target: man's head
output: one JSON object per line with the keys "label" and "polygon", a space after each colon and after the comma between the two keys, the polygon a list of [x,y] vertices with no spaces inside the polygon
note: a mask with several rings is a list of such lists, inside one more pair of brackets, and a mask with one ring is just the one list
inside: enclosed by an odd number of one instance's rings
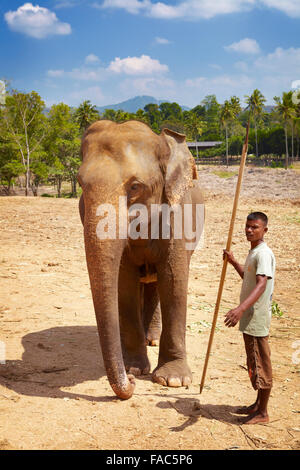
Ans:
{"label": "man's head", "polygon": [[265,213],[259,212],[251,212],[247,217],[245,229],[246,236],[248,241],[250,241],[252,246],[255,246],[263,240],[265,234],[268,230],[268,218]]}

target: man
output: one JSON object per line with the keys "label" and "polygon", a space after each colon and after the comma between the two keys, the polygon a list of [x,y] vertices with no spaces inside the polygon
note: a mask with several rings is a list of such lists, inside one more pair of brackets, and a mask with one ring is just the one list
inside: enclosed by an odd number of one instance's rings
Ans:
{"label": "man", "polygon": [[268,340],[271,317],[271,302],[274,285],[275,265],[275,258],[273,252],[264,241],[264,236],[268,230],[268,218],[263,212],[255,212],[248,215],[245,230],[246,236],[251,245],[249,253],[244,266],[240,265],[235,259],[232,253],[225,250],[223,256],[227,256],[229,262],[236,270],[243,280],[240,298],[240,305],[227,313],[224,320],[226,327],[233,327],[240,321],[239,329],[243,334],[246,352],[248,372],[253,388],[258,391],[256,401],[252,406],[239,408],[238,413],[250,415],[244,420],[245,424],[268,423],[269,419],[267,407],[272,386],[272,370]]}

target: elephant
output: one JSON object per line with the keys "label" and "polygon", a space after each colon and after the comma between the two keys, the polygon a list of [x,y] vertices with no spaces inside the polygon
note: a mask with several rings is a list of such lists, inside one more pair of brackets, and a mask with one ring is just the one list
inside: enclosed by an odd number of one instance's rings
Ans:
{"label": "elephant", "polygon": [[[79,207],[83,228],[86,259],[95,313],[105,368],[110,385],[116,395],[122,399],[131,398],[135,387],[135,376],[150,373],[150,364],[147,354],[147,344],[159,343],[158,363],[152,373],[152,380],[165,386],[173,387],[188,386],[192,381],[192,374],[187,362],[185,331],[186,327],[187,295],[190,259],[194,248],[187,247],[185,235],[175,237],[175,214],[171,213],[169,221],[170,237],[163,236],[162,229],[157,227],[161,222],[162,214],[159,210],[155,219],[150,207],[173,207],[182,208],[186,205],[192,206],[192,224],[195,229],[197,206],[204,207],[204,200],[199,183],[194,159],[187,146],[185,135],[164,128],[159,136],[145,123],[135,120],[118,123],[107,120],[100,120],[90,125],[83,136],[81,146],[82,161],[77,177],[82,190]],[[138,218],[129,212],[136,206],[147,209],[143,224],[149,227],[148,236],[133,237],[131,232],[127,229],[129,224]],[[108,227],[111,222],[115,223],[119,235],[110,236]],[[99,227],[106,215],[106,234],[99,236]],[[137,233],[142,224],[140,218],[136,228]],[[120,206],[120,197],[126,203]]]}

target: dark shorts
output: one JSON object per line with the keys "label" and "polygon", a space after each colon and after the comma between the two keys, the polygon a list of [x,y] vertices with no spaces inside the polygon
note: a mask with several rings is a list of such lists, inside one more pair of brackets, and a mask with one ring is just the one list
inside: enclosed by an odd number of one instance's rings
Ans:
{"label": "dark shorts", "polygon": [[269,345],[268,340],[268,336],[264,337],[257,337],[253,336],[243,333],[244,340],[246,353],[247,357],[247,366],[249,375],[252,385],[255,390],[264,389],[272,389],[272,375],[271,354]]}

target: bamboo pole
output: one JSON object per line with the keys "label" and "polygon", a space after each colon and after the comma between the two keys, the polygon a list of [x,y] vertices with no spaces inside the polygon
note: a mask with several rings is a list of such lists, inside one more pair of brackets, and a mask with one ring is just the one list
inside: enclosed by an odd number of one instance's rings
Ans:
{"label": "bamboo pole", "polygon": [[[243,148],[238,177],[233,207],[229,231],[227,240],[226,249],[228,251],[230,251],[234,226],[241,187],[243,176],[246,160],[248,148],[248,142],[250,122],[250,116],[247,126],[245,142]],[[209,340],[205,361],[204,367],[201,380],[200,389],[200,393],[201,395],[204,386],[205,378],[207,370],[209,358],[213,340],[216,325],[217,321],[220,303],[222,295],[223,289],[226,273],[228,261],[226,254],[224,257],[222,270],[220,279],[218,292],[210,335]]]}

